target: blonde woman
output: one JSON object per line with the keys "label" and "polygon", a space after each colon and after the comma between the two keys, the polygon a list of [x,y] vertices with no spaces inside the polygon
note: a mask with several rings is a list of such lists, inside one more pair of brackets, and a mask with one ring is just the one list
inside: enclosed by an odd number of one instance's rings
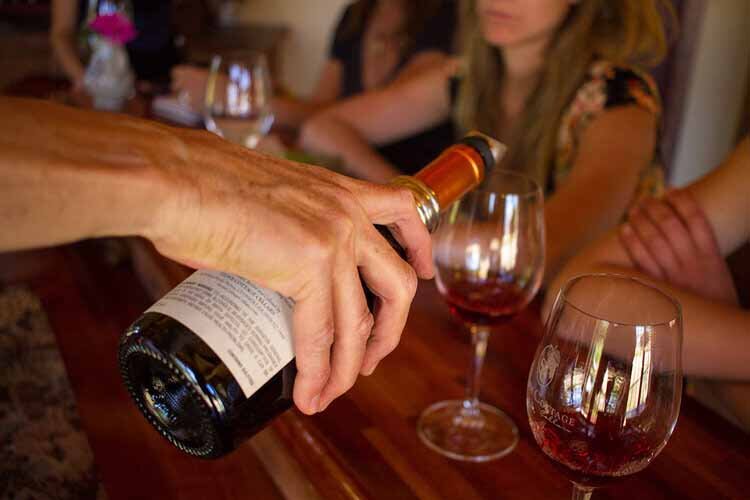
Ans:
{"label": "blonde woman", "polygon": [[399,173],[416,171],[421,164],[390,164],[371,145],[381,146],[432,126],[451,116],[460,133],[475,127],[512,145],[503,167],[525,172],[540,181],[549,196],[545,214],[548,231],[547,275],[552,275],[571,254],[618,222],[640,191],[658,191],[662,181],[655,159],[660,103],[654,84],[639,67],[659,62],[666,50],[665,29],[655,0],[468,0],[462,5],[462,39],[463,57],[416,77],[341,103],[312,118],[302,130],[301,144],[313,152],[340,157],[354,175],[380,183]]}

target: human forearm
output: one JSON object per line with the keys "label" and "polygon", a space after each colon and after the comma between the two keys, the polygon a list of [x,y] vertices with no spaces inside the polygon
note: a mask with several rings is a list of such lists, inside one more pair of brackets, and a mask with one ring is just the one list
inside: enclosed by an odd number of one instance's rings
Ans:
{"label": "human forearm", "polygon": [[[359,373],[369,374],[398,342],[416,286],[416,273],[427,279],[432,275],[429,234],[415,211],[413,195],[406,189],[368,184],[319,168],[264,156],[206,132],[177,129],[118,115],[81,111],[37,101],[0,98],[0,228],[0,249],[21,248],[65,242],[89,236],[139,234],[151,239],[163,255],[198,268],[215,269],[237,274],[295,300],[293,330],[298,372],[293,394],[298,407],[309,413],[321,410],[353,384]],[[372,225],[393,226],[414,268],[402,260]],[[361,280],[377,295],[374,311],[368,310]]]}
{"label": "human forearm", "polygon": [[64,33],[55,33],[53,32],[50,37],[50,42],[55,56],[67,77],[75,84],[82,82],[84,76],[85,70],[74,47],[71,39],[72,35]]}
{"label": "human forearm", "polygon": [[[621,220],[629,199],[628,186],[618,187],[600,186],[596,189],[588,190],[582,189],[578,186],[573,186],[572,189],[562,189],[550,198],[545,207],[545,223],[547,230],[547,240],[545,260],[545,282],[554,277],[571,257],[587,245],[603,235]],[[580,202],[585,195],[586,201]]]}
{"label": "human forearm", "polygon": [[63,70],[76,87],[82,85],[85,70],[75,47],[75,41],[79,2],[72,0],[52,0],[51,26],[49,40],[56,58],[61,65]]}
{"label": "human forearm", "polygon": [[709,221],[723,255],[727,256],[750,239],[750,197],[746,196],[750,189],[750,177],[747,172],[750,167],[750,137],[746,137],[729,157],[719,166],[687,188],[700,206],[701,210]]}
{"label": "human forearm", "polygon": [[654,284],[672,295],[682,305],[684,329],[683,364],[684,373],[690,375],[739,380],[750,380],[750,366],[747,355],[750,350],[750,313],[730,304],[704,298],[696,294],[652,278],[636,269],[619,240],[616,232],[612,232],[570,260],[556,277],[550,281],[543,311],[546,316],[559,289],[572,277],[583,273],[611,272],[635,276]]}
{"label": "human forearm", "polygon": [[336,116],[325,112],[308,121],[302,128],[300,139],[302,147],[314,153],[340,158],[351,175],[368,181],[382,183],[399,174],[398,170],[387,162],[354,128]]}
{"label": "human forearm", "polygon": [[545,204],[545,221],[547,229],[547,247],[545,275],[551,278],[560,270],[567,260],[587,245],[601,236],[621,221],[637,190],[639,178],[652,162],[656,131],[656,122],[654,116],[639,108],[628,106],[605,111],[597,117],[583,132],[574,162],[569,173]]}
{"label": "human forearm", "polygon": [[155,150],[154,137],[161,137],[178,143],[177,137],[169,139],[170,132],[164,127],[128,118],[73,110],[39,101],[0,98],[0,113],[4,118],[0,123],[0,210],[3,226],[11,229],[0,232],[0,251],[58,244],[85,238],[108,235],[136,235],[149,236],[152,222],[159,217],[160,206],[169,195],[170,186],[167,175],[153,167],[158,154],[164,159],[167,152]]}
{"label": "human forearm", "polygon": [[274,97],[272,104],[275,122],[276,124],[292,128],[298,128],[302,126],[304,122],[330,104],[329,102],[309,101],[289,96],[280,97]]}

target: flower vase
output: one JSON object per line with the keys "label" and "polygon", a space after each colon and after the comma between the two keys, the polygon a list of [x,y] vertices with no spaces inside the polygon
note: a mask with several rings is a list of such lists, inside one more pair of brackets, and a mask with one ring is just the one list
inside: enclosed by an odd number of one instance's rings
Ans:
{"label": "flower vase", "polygon": [[129,58],[125,47],[121,44],[114,43],[106,38],[98,36],[94,43],[92,57],[85,71],[84,82],[86,89],[92,97],[95,109],[110,111],[118,111],[122,109],[126,101],[134,95],[134,76],[130,66]]}

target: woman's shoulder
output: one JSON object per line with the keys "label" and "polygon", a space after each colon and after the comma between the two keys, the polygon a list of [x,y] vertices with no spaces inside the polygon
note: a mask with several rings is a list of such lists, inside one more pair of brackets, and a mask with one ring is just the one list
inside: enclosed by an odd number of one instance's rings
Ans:
{"label": "woman's shoulder", "polygon": [[652,77],[638,67],[617,64],[604,60],[598,60],[591,64],[584,79],[563,115],[559,140],[561,144],[571,144],[593,122],[596,117],[607,110],[619,107],[635,106],[652,114],[659,120],[661,113],[661,101],[657,87]]}
{"label": "woman's shoulder", "polygon": [[590,111],[621,106],[635,105],[655,114],[661,114],[661,102],[657,86],[653,78],[645,71],[635,66],[618,64],[605,60],[597,60],[590,66],[585,79],[576,96],[576,101],[582,101],[591,107]]}

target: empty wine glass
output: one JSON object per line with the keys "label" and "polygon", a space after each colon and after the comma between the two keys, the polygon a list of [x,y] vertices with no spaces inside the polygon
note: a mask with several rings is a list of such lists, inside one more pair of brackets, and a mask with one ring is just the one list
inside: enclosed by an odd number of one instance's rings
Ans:
{"label": "empty wine glass", "polygon": [[490,186],[471,192],[450,208],[435,236],[434,245],[437,284],[440,292],[448,303],[453,316],[463,323],[471,335],[474,352],[467,376],[466,394],[464,400],[451,400],[435,403],[422,413],[418,422],[418,435],[427,446],[444,455],[459,460],[479,462],[496,459],[512,451],[518,441],[518,428],[502,410],[478,400],[480,379],[489,333],[524,308],[539,290],[544,266],[544,234],[543,195],[537,184],[524,176],[510,172],[495,171]]}
{"label": "empty wine glass", "polygon": [[111,15],[121,13],[131,18],[133,14],[133,9],[131,0],[88,0],[86,9],[87,21],[91,21],[98,15]]}
{"label": "empty wine glass", "polygon": [[232,142],[254,149],[262,137],[268,133],[273,123],[274,117],[271,106],[272,88],[266,57],[261,53],[243,53],[238,55],[222,56],[217,55],[213,57],[206,87],[204,113],[204,118],[207,129]]}
{"label": "empty wine glass", "polygon": [[682,331],[681,308],[675,300],[655,287],[634,278],[610,274],[595,274],[575,277],[560,290],[547,322],[544,336],[538,348],[530,371],[527,388],[527,409],[533,435],[543,451],[574,484],[573,499],[589,499],[594,488],[642,470],[656,457],[666,444],[674,429],[680,408],[682,383],[681,364]]}

